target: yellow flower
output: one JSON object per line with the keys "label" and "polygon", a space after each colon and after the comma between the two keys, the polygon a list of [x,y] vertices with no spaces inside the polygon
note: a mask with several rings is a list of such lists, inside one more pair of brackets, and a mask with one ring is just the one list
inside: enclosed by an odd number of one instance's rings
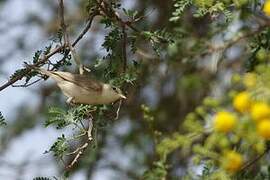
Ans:
{"label": "yellow flower", "polygon": [[262,137],[268,140],[270,139],[270,119],[264,119],[266,120],[262,120],[257,126],[257,133]]}
{"label": "yellow flower", "polygon": [[233,100],[233,104],[234,108],[240,112],[247,112],[249,110],[251,103],[251,101],[250,96],[248,92],[244,91],[245,92],[241,92],[236,95]]}
{"label": "yellow flower", "polygon": [[219,132],[223,132],[226,133],[232,130],[235,126],[236,122],[236,118],[232,113],[224,111],[221,111],[217,113],[214,118],[214,129]]}
{"label": "yellow flower", "polygon": [[246,73],[243,78],[243,82],[244,84],[247,88],[251,88],[255,86],[256,84],[256,74],[254,73]]}
{"label": "yellow flower", "polygon": [[233,173],[234,173],[241,169],[241,168],[243,164],[243,159],[242,155],[234,151],[230,151],[226,153],[223,159],[223,165],[224,169],[225,169],[230,172]]}
{"label": "yellow flower", "polygon": [[254,104],[253,103],[251,110],[251,115],[253,119],[257,122],[258,122],[263,119],[269,118],[270,116],[270,108],[268,104],[262,102],[258,102]]}
{"label": "yellow flower", "polygon": [[264,3],[263,11],[266,15],[270,16],[270,0],[266,0],[265,5]]}

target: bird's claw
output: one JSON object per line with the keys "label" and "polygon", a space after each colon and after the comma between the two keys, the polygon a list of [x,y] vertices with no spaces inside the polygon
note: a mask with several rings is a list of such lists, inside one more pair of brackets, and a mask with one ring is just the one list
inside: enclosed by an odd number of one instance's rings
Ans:
{"label": "bird's claw", "polygon": [[73,97],[69,97],[66,101],[67,104],[73,106],[76,104]]}

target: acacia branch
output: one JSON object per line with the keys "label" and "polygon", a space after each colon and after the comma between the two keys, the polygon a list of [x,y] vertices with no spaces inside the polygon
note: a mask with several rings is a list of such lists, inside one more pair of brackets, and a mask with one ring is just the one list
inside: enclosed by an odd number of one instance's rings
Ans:
{"label": "acacia branch", "polygon": [[123,59],[122,57],[123,61],[123,72],[126,72],[127,64],[127,39],[126,26],[124,23],[122,26],[122,32],[123,38],[122,42],[123,40],[122,45],[122,53]]}
{"label": "acacia branch", "polygon": [[[118,21],[121,25],[124,24],[134,31],[138,33],[142,32],[131,24],[133,23],[129,21],[126,21],[122,20],[120,16],[110,7],[109,6],[106,1],[101,0],[101,2],[100,2],[96,0],[96,2],[101,11],[102,11],[107,18]],[[109,10],[114,13],[111,13],[107,10]]]}
{"label": "acacia branch", "polygon": [[92,137],[93,121],[93,120],[91,117],[89,120],[88,129],[86,135],[87,133],[87,140],[84,144],[79,147],[74,151],[68,154],[68,155],[75,154],[76,154],[74,158],[68,166],[66,166],[66,169],[69,170],[78,162],[78,160],[81,156],[85,150],[86,150],[93,138]]}
{"label": "acacia branch", "polygon": [[[50,58],[54,55],[66,49],[68,51],[66,52],[70,52],[71,51],[64,46],[66,45],[63,45],[55,47],[50,53],[49,53],[40,58],[36,63],[32,64],[32,66],[39,67],[45,64],[48,60]],[[12,85],[23,78],[25,76],[31,72],[32,68],[28,67],[26,67],[24,72],[16,76],[9,80],[1,86],[0,87],[0,91],[1,91]],[[93,21],[95,16],[99,15],[96,12],[92,14],[91,15],[88,20],[88,22],[86,26],[74,41],[72,44],[72,47],[75,47],[78,43],[81,40],[91,27]]]}
{"label": "acacia branch", "polygon": [[91,14],[88,20],[87,24],[83,30],[78,36],[72,44],[72,47],[75,47],[76,45],[84,36],[89,30],[91,28],[93,20],[94,20],[95,16],[99,15],[99,13],[97,12],[95,12]]}
{"label": "acacia branch", "polygon": [[[0,87],[0,91],[1,91],[6,88],[12,85],[19,80],[20,80],[26,75],[31,72],[32,68],[28,67],[26,67],[25,70],[26,71],[19,75],[18,75],[15,77],[11,79],[3,85]],[[57,47],[48,54],[39,59],[39,61],[38,62],[33,64],[33,66],[40,66],[46,63],[47,60],[51,57],[57,53],[61,52],[64,48],[64,46],[59,46]]]}
{"label": "acacia branch", "polygon": [[64,4],[63,0],[59,0],[59,9],[60,19],[60,23],[61,29],[62,27],[64,41],[64,45],[67,45],[68,41],[67,35],[67,31],[66,29],[67,27],[65,23],[64,12]]}

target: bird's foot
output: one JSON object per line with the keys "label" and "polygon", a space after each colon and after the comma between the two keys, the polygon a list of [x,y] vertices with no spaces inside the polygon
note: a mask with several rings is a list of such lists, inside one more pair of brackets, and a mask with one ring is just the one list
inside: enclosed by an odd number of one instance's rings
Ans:
{"label": "bird's foot", "polygon": [[76,104],[73,97],[69,97],[66,101],[67,104],[72,106],[76,105]]}

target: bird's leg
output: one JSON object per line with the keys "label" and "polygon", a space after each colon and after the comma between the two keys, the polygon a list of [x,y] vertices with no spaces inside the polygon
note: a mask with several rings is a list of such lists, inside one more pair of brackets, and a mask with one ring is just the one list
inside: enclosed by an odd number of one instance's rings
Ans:
{"label": "bird's leg", "polygon": [[64,13],[64,5],[63,0],[59,1],[60,3],[60,12],[61,22],[61,26],[63,31],[63,35],[64,43],[65,48],[68,47],[79,69],[80,74],[83,74],[84,72],[84,68],[83,64],[82,64],[80,59],[77,55],[75,51],[75,49],[70,42],[69,37],[69,35],[67,31],[67,25],[65,24]]}
{"label": "bird's leg", "polygon": [[79,73],[82,74],[84,74],[84,67],[82,63],[81,64],[81,59],[80,58],[76,53],[75,48],[71,46],[73,45],[69,44],[69,47],[74,60],[79,69]]}
{"label": "bird's leg", "polygon": [[66,101],[66,103],[70,105],[74,105],[75,104],[74,99],[74,97],[69,97]]}

